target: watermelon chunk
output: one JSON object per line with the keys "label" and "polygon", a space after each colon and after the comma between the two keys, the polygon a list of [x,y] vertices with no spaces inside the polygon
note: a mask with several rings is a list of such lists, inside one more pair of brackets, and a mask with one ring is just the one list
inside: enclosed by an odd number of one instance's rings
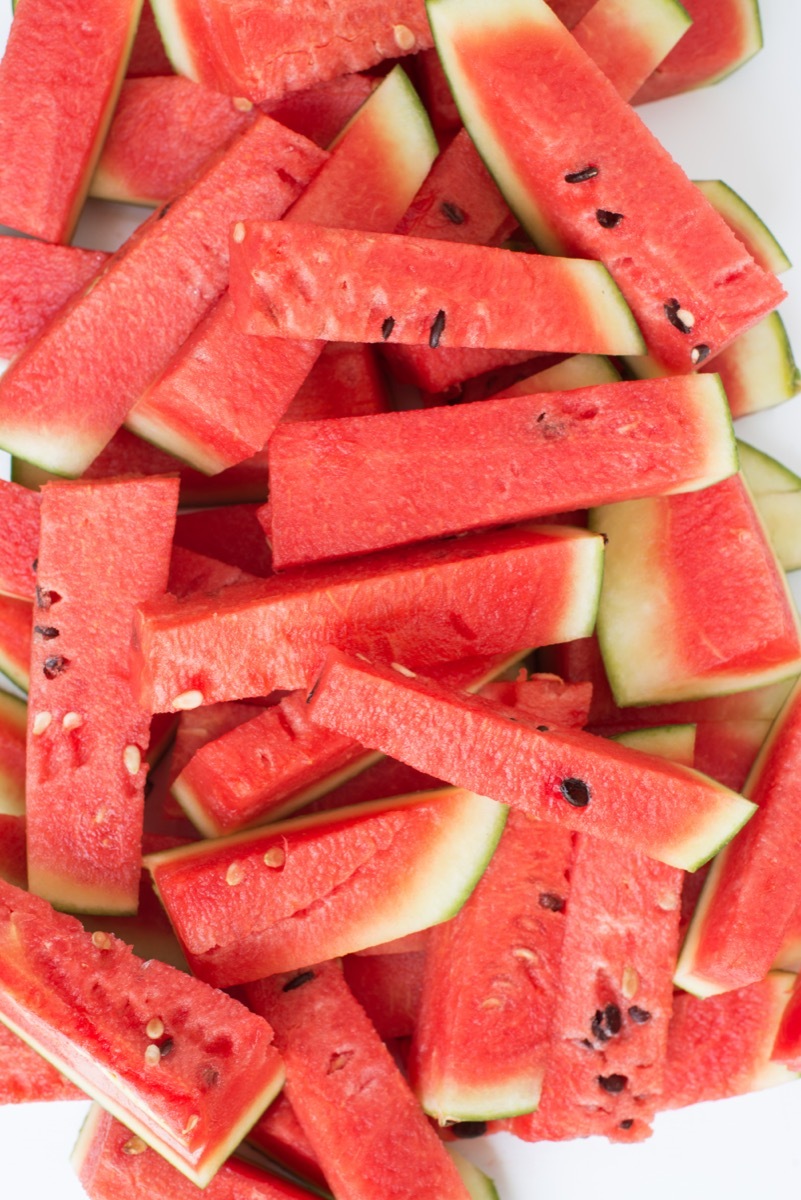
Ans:
{"label": "watermelon chunk", "polygon": [[429,13],[437,45],[466,126],[509,203],[538,245],[552,253],[570,252],[605,262],[632,309],[652,356],[667,369],[681,373],[716,353],[774,308],[784,296],[778,281],[758,267],[723,221],[541,0],[471,0],[430,0]]}
{"label": "watermelon chunk", "polygon": [[0,1105],[35,1102],[71,1100],[86,1100],[85,1094],[58,1071],[44,1058],[4,1025],[0,1024]]}
{"label": "watermelon chunk", "polygon": [[247,1140],[265,1153],[267,1157],[287,1168],[302,1179],[308,1180],[325,1189],[327,1185],[312,1148],[283,1089],[249,1132]]}
{"label": "watermelon chunk", "polygon": [[0,984],[0,1020],[23,1039],[200,1187],[205,1185],[282,1084],[284,1072],[268,1025],[230,998],[155,960],[144,962],[108,933],[87,934],[76,919],[54,912],[46,902],[0,882]]}
{"label": "watermelon chunk", "polygon": [[336,558],[468,530],[549,516],[573,508],[592,507],[601,493],[613,499],[697,490],[737,471],[737,461],[725,397],[713,377],[689,376],[640,383],[624,382],[540,395],[535,393],[460,405],[325,422],[284,424],[272,437],[268,451],[271,488],[269,536],[277,569],[326,558]]}
{"label": "watermelon chunk", "polygon": [[13,358],[44,326],[55,313],[98,272],[108,256],[103,252],[49,244],[25,238],[0,236],[0,358]]}
{"label": "watermelon chunk", "polygon": [[557,259],[459,243],[440,245],[433,239],[265,222],[244,220],[233,227],[229,286],[242,330],[265,337],[280,336],[337,340],[491,348],[528,349],[539,351],[638,354],[643,343],[629,311],[606,270],[598,263],[575,259]]}
{"label": "watermelon chunk", "polygon": [[575,730],[538,724],[537,718],[446,688],[427,679],[410,678],[391,668],[377,667],[332,650],[310,698],[311,719],[423,770],[435,772],[459,786],[467,786],[543,820],[616,841],[675,866],[696,869],[740,828],[754,812],[754,805],[695,772]]}
{"label": "watermelon chunk", "polygon": [[24,815],[25,807],[25,743],[27,720],[27,711],[24,702],[0,690],[0,813],[17,817]]}
{"label": "watermelon chunk", "polygon": [[739,194],[721,180],[696,180],[696,185],[713,205],[759,265],[768,271],[778,274],[790,269],[792,265],[786,254],[772,233],[758,215]]}
{"label": "watermelon chunk", "polygon": [[27,882],[25,823],[25,816],[0,814],[0,878],[17,887],[27,889]]}
{"label": "watermelon chunk", "polygon": [[28,691],[30,680],[29,668],[31,653],[31,623],[32,603],[28,601],[0,594],[0,673],[4,674],[14,685],[24,692]]}
{"label": "watermelon chunk", "polygon": [[634,98],[634,103],[644,103],[718,82],[749,61],[763,46],[758,0],[682,0],[693,22],[686,36],[656,69]]}
{"label": "watermelon chunk", "polygon": [[[343,970],[347,984],[375,1027],[382,1040],[411,1037],[418,1019],[425,971],[426,950],[410,951],[397,953],[358,953],[343,959]],[[447,922],[438,928],[445,928],[451,923]],[[426,933],[426,945],[431,942]]]}
{"label": "watermelon chunk", "polygon": [[707,367],[703,366],[701,370],[716,371],[722,380],[732,414],[736,418],[771,407],[793,398],[801,389],[801,374],[798,370],[784,324],[778,312],[773,312],[749,330],[742,334]]}
{"label": "watermelon chunk", "polygon": [[571,28],[573,37],[616,88],[624,100],[629,101],[670,52],[686,35],[693,21],[683,5],[674,0],[639,0],[635,5],[629,0],[595,0],[591,7]]}
{"label": "watermelon chunk", "polygon": [[252,1008],[270,1021],[286,1065],[286,1091],[332,1190],[344,1200],[369,1200],[390,1188],[393,1200],[468,1200],[469,1194],[437,1136],[425,1118],[391,1056],[345,982],[339,963],[323,963],[299,974],[283,975],[248,986],[246,995]]}
{"label": "watermelon chunk", "polygon": [[40,496],[14,483],[0,480],[0,592],[26,600],[32,599],[35,587],[35,574],[34,561],[38,553],[40,518]]}
{"label": "watermelon chunk", "polygon": [[281,971],[294,970],[428,927],[453,915],[468,896],[492,855],[507,814],[503,805],[458,789],[442,789],[318,815],[291,819],[247,833],[150,856],[145,860],[193,971],[208,982],[227,987]]}
{"label": "watermelon chunk", "polygon": [[135,912],[138,903],[145,762],[151,720],[133,698],[125,648],[129,641],[134,603],[164,593],[177,499],[177,479],[145,479],[47,484],[42,495],[42,525],[34,616],[27,766],[28,871],[31,889],[61,907],[85,912]]}

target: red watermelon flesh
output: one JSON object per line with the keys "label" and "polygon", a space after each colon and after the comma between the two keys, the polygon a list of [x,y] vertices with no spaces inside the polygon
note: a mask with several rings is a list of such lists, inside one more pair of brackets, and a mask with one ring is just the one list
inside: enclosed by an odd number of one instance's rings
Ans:
{"label": "red watermelon flesh", "polygon": [[657,69],[676,44],[686,36],[692,20],[682,6],[669,0],[665,3],[631,5],[630,0],[598,0],[571,28],[573,37],[616,88],[624,100],[629,101],[653,71]]}
{"label": "red watermelon flesh", "polygon": [[367,345],[347,343],[328,343],[284,414],[282,421],[318,420],[332,417],[359,416],[390,411],[391,403],[388,387],[377,361],[374,349]]}
{"label": "red watermelon flesh", "polygon": [[678,985],[695,994],[706,996],[744,986],[764,977],[780,950],[783,935],[801,900],[801,888],[797,876],[797,860],[801,839],[801,820],[794,794],[801,753],[801,685],[796,686],[774,724],[746,784],[746,794],[759,806],[752,822],[717,859],[710,873],[687,935],[675,977]]}
{"label": "red watermelon flesh", "polygon": [[257,505],[231,505],[182,514],[176,520],[175,539],[176,544],[239,567],[253,575],[267,577],[273,574],[271,553],[256,515]]}
{"label": "red watermelon flesh", "polygon": [[801,990],[798,985],[797,977],[782,1017],[775,1041],[771,1057],[774,1062],[785,1065],[791,1072],[801,1073]]}
{"label": "red watermelon flesh", "polygon": [[[131,410],[127,427],[186,459],[196,468],[212,474],[247,458],[262,448],[323,349],[318,342],[265,341],[246,337],[236,326],[229,294],[224,296]],[[393,229],[428,169],[435,152],[433,137],[406,76],[398,67],[379,86],[346,129],[316,181],[308,187],[288,215],[287,220],[317,223],[323,219],[346,226],[380,230]]]}
{"label": "red watermelon flesh", "polygon": [[178,488],[176,479],[152,479],[47,484],[42,495],[42,521],[33,630],[26,795],[29,881],[33,891],[72,911],[135,912],[138,902],[145,760],[151,716],[140,708],[132,693],[125,648],[129,642],[134,603],[163,594],[166,583]]}
{"label": "red watermelon flesh", "polygon": [[542,394],[524,395],[453,406],[317,422],[285,424],[276,430],[267,449],[271,482],[270,537],[276,569],[329,558],[337,558],[464,531],[547,517],[571,508],[591,508],[602,496],[612,500],[698,490],[736,471],[737,461],[725,395],[713,376],[690,376],[614,383]]}
{"label": "red watermelon flesh", "polygon": [[668,1034],[667,1054],[661,1108],[670,1109],[709,1100],[722,1099],[789,1081],[795,1074],[771,1060],[771,1052],[795,978],[785,972],[773,971],[757,982],[721,995],[701,999],[687,994],[676,993]]}
{"label": "red watermelon flesh", "polygon": [[109,934],[85,932],[76,919],[54,912],[45,901],[0,883],[3,953],[0,959],[0,1019],[97,1100],[202,1187],[281,1086],[283,1072],[269,1026],[228,997],[154,959],[145,963]]}
{"label": "red watermelon flesh", "polygon": [[256,706],[248,702],[229,702],[199,708],[181,713],[170,763],[171,780],[175,778],[203,746],[242,724],[253,720],[261,711],[265,711],[267,706]]}
{"label": "red watermelon flesh", "polygon": [[357,954],[346,957],[343,962],[345,980],[356,999],[366,1013],[382,1040],[410,1037],[414,1030],[419,1010],[425,969],[426,952],[410,951],[398,953]]}
{"label": "red watermelon flesh", "polygon": [[260,106],[261,110],[269,113],[276,120],[308,138],[324,148],[329,148],[346,125],[379,84],[379,80],[371,76],[357,73],[351,73],[338,76],[326,82],[289,95],[277,103],[269,102]]}
{"label": "red watermelon flesh", "polygon": [[474,892],[456,917],[431,931],[421,1001],[411,1051],[409,1076],[422,1107],[442,1124],[499,1118],[532,1111],[538,1104],[549,1041],[552,1010],[556,996],[574,835],[569,830],[533,821],[527,814],[512,810],[494,857]]}
{"label": "red watermelon flesh", "polygon": [[302,1178],[310,1181],[325,1189],[327,1185],[312,1148],[284,1091],[282,1091],[269,1106],[247,1135],[247,1140],[260,1149],[269,1157]]}
{"label": "red watermelon flesh", "polygon": [[272,1023],[286,1066],[287,1077],[285,1089],[330,1186],[341,1200],[369,1200],[388,1191],[394,1200],[468,1200],[469,1194],[446,1150],[425,1118],[381,1039],[346,984],[339,963],[323,963],[299,974],[283,975],[247,987],[249,1004]]}
{"label": "red watermelon flesh", "polygon": [[40,495],[14,483],[0,480],[0,592],[27,600],[32,598],[35,586],[34,561],[38,553],[40,517]]}
{"label": "red watermelon flesh", "polygon": [[623,852],[612,844],[585,835],[579,836],[571,870],[558,991],[540,1107],[535,1114],[512,1121],[513,1131],[527,1140],[556,1140],[602,1133],[612,1140],[637,1141],[647,1136],[662,1093],[666,1043],[672,1004],[672,973],[677,951],[682,873],[635,852]]}
{"label": "red watermelon flesh", "polygon": [[[198,1189],[143,1143],[140,1138],[94,1105],[84,1125],[72,1156],[73,1166],[90,1200],[155,1200],[196,1200]],[[231,1158],[222,1165],[203,1193],[207,1200],[313,1200],[312,1194],[297,1184],[270,1174],[250,1164]]]}
{"label": "red watermelon flesh", "polygon": [[788,971],[797,974],[801,971],[801,904],[798,905],[786,927],[781,948],[773,965],[774,969]]}
{"label": "red watermelon flesh", "polygon": [[779,304],[784,295],[780,283],[756,264],[718,214],[665,151],[542,0],[534,0],[522,10],[511,0],[484,0],[465,11],[458,0],[434,0],[428,8],[438,47],[468,129],[510,203],[537,243],[551,252],[579,254],[605,262],[631,307],[653,357],[665,368],[680,373],[719,351]]}
{"label": "red watermelon flesh", "polygon": [[579,731],[547,725],[543,729],[536,718],[445,687],[423,678],[408,678],[392,668],[378,667],[331,650],[310,698],[311,719],[424,770],[436,773],[543,820],[610,839],[675,866],[696,869],[736,832],[755,810],[752,804],[696,772]]}
{"label": "red watermelon flesh", "polygon": [[149,0],[144,0],[126,72],[127,79],[133,78],[172,75],[173,68],[165,52],[161,36]]}
{"label": "red watermelon flesh", "polygon": [[606,270],[598,262],[520,254],[507,250],[398,235],[260,221],[240,221],[233,227],[230,266],[230,291],[242,330],[259,336],[415,344],[562,352],[638,354],[642,346],[640,334]]}
{"label": "red watermelon flesh", "polygon": [[256,578],[240,568],[174,545],[171,553],[167,590],[173,596],[179,599],[191,598],[198,596],[210,597],[233,585],[251,581]]}
{"label": "red watermelon flesh", "polygon": [[[280,216],[326,158],[323,151],[263,116],[220,157],[210,164],[188,192],[140,226],[106,266],[91,288],[72,301],[20,355],[0,380],[0,415],[4,447],[61,474],[80,473],[98,455],[143,389],[188,336],[225,286],[228,267],[227,238],[230,218],[251,212]],[[116,347],[113,356],[106,352],[111,339]]]}
{"label": "red watermelon flesh", "polygon": [[644,103],[718,82],[739,68],[763,47],[758,4],[754,0],[681,0],[694,22],[686,36],[655,70],[634,97],[634,103]]}
{"label": "red watermelon flesh", "polygon": [[23,349],[58,311],[69,300],[98,272],[108,256],[104,252],[54,245],[25,238],[0,236],[0,358],[11,359]]}
{"label": "red watermelon flesh", "polygon": [[142,704],[153,713],[266,693],[277,687],[292,689],[311,686],[327,645],[332,644],[381,660],[400,662],[413,670],[464,657],[514,653],[534,646],[585,635],[594,618],[602,541],[579,530],[516,529],[473,535],[327,566],[301,569],[255,583],[232,586],[213,598],[196,597],[181,603],[168,597],[141,607],[136,621],[134,657]]}
{"label": "red watermelon flesh", "polygon": [[0,70],[0,223],[50,242],[68,242],[74,230],[124,75],[141,8],[140,0],[31,0],[19,0]]}
{"label": "red watermelon flesh", "polygon": [[31,623],[32,604],[28,601],[0,594],[0,673],[6,675],[10,681],[23,691],[27,692],[30,684],[29,668],[31,655]]}
{"label": "red watermelon flesh", "polygon": [[795,396],[801,387],[801,376],[795,362],[785,326],[778,311],[770,314],[738,338],[712,361],[708,369],[718,371],[722,380],[733,417],[737,418],[778,404]]}
{"label": "red watermelon flesh", "polygon": [[4,1025],[0,1024],[0,1105],[35,1102],[74,1100],[86,1100],[86,1095],[58,1071],[44,1058]]}
{"label": "red watermelon flesh", "polygon": [[24,816],[12,815],[0,813],[0,879],[23,889],[27,889],[27,876],[25,822]]}
{"label": "red watermelon flesh", "polygon": [[0,690],[0,813],[18,817],[24,815],[25,805],[25,749],[27,714],[24,702]]}

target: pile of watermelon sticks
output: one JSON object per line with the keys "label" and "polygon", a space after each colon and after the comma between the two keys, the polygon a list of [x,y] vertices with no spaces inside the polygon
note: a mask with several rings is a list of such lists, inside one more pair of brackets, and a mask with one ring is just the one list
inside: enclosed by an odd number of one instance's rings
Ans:
{"label": "pile of watermelon sticks", "polygon": [[[17,689],[0,696],[0,1102],[93,1098],[72,1162],[90,1199],[297,1200],[329,1191],[339,1200],[454,1200],[497,1196],[493,1183],[453,1146],[502,1129],[526,1141],[649,1138],[656,1112],[762,1088],[801,1075],[801,810],[794,791],[801,762],[801,628],[784,573],[801,565],[801,477],[735,438],[731,419],[791,398],[799,381],[778,309],[787,257],[758,216],[723,182],[690,182],[631,106],[715,81],[745,63],[762,44],[754,0],[400,0],[278,6],[241,0],[19,0],[0,71],[0,223],[0,315],[0,446],[12,454],[12,482],[0,482],[0,667]],[[69,245],[87,195],[155,208],[113,255]]]}

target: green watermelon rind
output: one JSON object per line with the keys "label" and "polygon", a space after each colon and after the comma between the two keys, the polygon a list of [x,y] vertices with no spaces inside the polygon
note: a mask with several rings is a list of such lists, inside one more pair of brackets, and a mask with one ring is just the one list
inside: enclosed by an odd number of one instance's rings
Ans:
{"label": "green watermelon rind", "polygon": [[428,1116],[445,1125],[467,1123],[478,1123],[526,1115],[536,1111],[539,1103],[544,1075],[544,1068],[540,1067],[524,1075],[517,1075],[513,1078],[508,1078],[494,1087],[484,1083],[474,1088],[440,1080],[433,1095],[427,1095],[424,1089],[418,1092],[419,1103]]}
{"label": "green watermelon rind", "polygon": [[468,1193],[472,1200],[500,1200],[498,1191],[493,1180],[479,1168],[459,1152],[450,1144],[446,1144],[445,1148],[456,1168]]}
{"label": "green watermelon rind", "polygon": [[637,750],[691,767],[694,756],[696,725],[684,723],[636,729],[613,735],[612,739]]}
{"label": "green watermelon rind", "polygon": [[754,497],[758,498],[766,494],[789,493],[801,491],[801,477],[764,451],[738,439],[737,445],[741,469]]}
{"label": "green watermelon rind", "polygon": [[763,48],[764,44],[761,16],[758,0],[745,0],[742,12],[748,12],[751,19],[750,37],[745,38],[742,52],[735,61],[716,74],[698,83],[691,90],[697,90],[702,87],[711,86],[724,80],[741,68]]}
{"label": "green watermelon rind", "polygon": [[174,0],[151,0],[151,5],[156,23],[166,54],[176,72],[195,82],[201,82],[200,72],[196,69],[191,52],[191,42],[185,36]]}
{"label": "green watermelon rind", "polygon": [[780,274],[790,269],[792,264],[783,248],[763,220],[747,202],[732,188],[722,180],[693,180],[697,186],[743,243],[753,258],[768,270],[776,274]]}

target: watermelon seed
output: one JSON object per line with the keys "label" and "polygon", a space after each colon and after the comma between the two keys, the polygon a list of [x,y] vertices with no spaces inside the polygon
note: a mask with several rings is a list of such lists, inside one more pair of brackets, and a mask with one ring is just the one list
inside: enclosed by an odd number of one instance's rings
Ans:
{"label": "watermelon seed", "polygon": [[234,226],[232,233],[232,239],[235,243],[240,244],[245,240],[246,232],[245,227],[243,222],[237,222]]}
{"label": "watermelon seed", "polygon": [[609,210],[596,209],[596,217],[598,222],[603,228],[610,229],[615,228],[624,218],[624,214],[613,212]]}
{"label": "watermelon seed", "polygon": [[548,732],[550,728],[546,725],[539,725],[536,727],[538,732]]}
{"label": "watermelon seed", "polygon": [[52,639],[59,636],[59,630],[54,627],[35,625],[34,628],[34,633],[46,640]]}
{"label": "watermelon seed", "polygon": [[632,999],[636,994],[639,988],[640,980],[638,973],[633,967],[626,965],[623,969],[621,983],[621,989],[622,993],[626,999]]}
{"label": "watermelon seed", "polygon": [[45,711],[36,714],[32,727],[32,732],[34,736],[38,736],[44,733],[49,726],[52,720],[52,713]]}
{"label": "watermelon seed", "polygon": [[382,338],[386,341],[390,336],[393,330],[395,324],[395,320],[392,316],[388,316],[382,323],[381,330]]}
{"label": "watermelon seed", "polygon": [[158,1045],[159,1054],[161,1058],[167,1057],[172,1051],[174,1047],[174,1040],[171,1038],[167,1038],[166,1040]]}
{"label": "watermelon seed", "polygon": [[343,1069],[353,1057],[354,1051],[350,1050],[333,1054],[330,1059],[326,1074],[329,1075]]}
{"label": "watermelon seed", "polygon": [[125,747],[123,753],[123,763],[127,772],[132,776],[137,774],[141,766],[142,757],[141,752],[138,746],[132,744]]}
{"label": "watermelon seed", "polygon": [[538,955],[528,947],[520,946],[513,949],[512,954],[515,957],[527,961],[537,961]]}
{"label": "watermelon seed", "polygon": [[562,912],[565,908],[565,899],[553,893],[541,893],[538,898],[538,902],[541,907],[554,912]]}
{"label": "watermelon seed", "polygon": [[637,1006],[631,1006],[628,1010],[628,1014],[631,1020],[638,1024],[643,1024],[648,1022],[651,1018],[652,1014],[646,1010],[642,1009]]}
{"label": "watermelon seed", "polygon": [[454,224],[459,225],[463,224],[466,218],[462,209],[454,203],[446,201],[441,204],[441,210],[445,217]]}
{"label": "watermelon seed", "polygon": [[264,855],[263,860],[266,866],[273,868],[279,868],[284,865],[286,858],[286,852],[280,847],[276,846],[269,849]]}
{"label": "watermelon seed", "polygon": [[61,598],[60,594],[52,590],[44,589],[37,585],[35,590],[36,600],[36,604],[38,608],[46,610],[50,608],[52,604],[58,602]]}
{"label": "watermelon seed", "polygon": [[38,557],[36,557],[32,562],[31,567],[33,572],[35,573],[38,569]]}
{"label": "watermelon seed", "polygon": [[449,1127],[452,1134],[459,1139],[469,1139],[481,1137],[487,1132],[487,1123],[484,1121],[464,1121],[454,1123]]}
{"label": "watermelon seed", "polygon": [[159,1063],[161,1059],[161,1052],[158,1046],[152,1043],[146,1048],[144,1055],[145,1062],[149,1065],[155,1065]]}
{"label": "watermelon seed", "polygon": [[699,344],[692,349],[691,354],[691,362],[695,365],[697,365],[705,360],[709,355],[711,351],[709,346],[705,344]]}
{"label": "watermelon seed", "polygon": [[631,1129],[634,1123],[633,1119],[629,1118],[624,1120],[620,1122],[620,1128],[626,1130]]}
{"label": "watermelon seed", "polygon": [[192,1132],[200,1122],[200,1117],[196,1114],[191,1114],[183,1131],[184,1136]]}
{"label": "watermelon seed", "polygon": [[537,418],[537,423],[538,423],[542,422],[545,418],[546,417],[546,413],[544,412],[539,414]]}
{"label": "watermelon seed", "polygon": [[414,32],[407,26],[403,24],[398,24],[393,26],[393,34],[394,40],[399,49],[406,52],[410,51],[415,47],[416,41]]}
{"label": "watermelon seed", "polygon": [[560,782],[560,790],[565,800],[574,807],[584,807],[588,805],[590,800],[590,789],[587,783],[578,778],[570,777]]}
{"label": "watermelon seed", "polygon": [[591,1030],[594,1038],[602,1042],[608,1041],[612,1037],[620,1033],[622,1026],[622,1017],[619,1007],[615,1004],[609,1004],[602,1010],[596,1010],[591,1023]]}
{"label": "watermelon seed", "polygon": [[237,861],[233,861],[228,867],[226,872],[225,879],[226,883],[231,886],[236,886],[241,883],[244,878],[244,870],[242,864]]}
{"label": "watermelon seed", "polygon": [[219,1072],[213,1067],[208,1065],[203,1067],[201,1073],[203,1081],[205,1087],[210,1088],[216,1085],[219,1081]]}
{"label": "watermelon seed", "polygon": [[482,1001],[481,1008],[485,1010],[495,1009],[496,1008],[501,1007],[502,1002],[499,998],[491,996]]}
{"label": "watermelon seed", "polygon": [[92,942],[95,947],[100,950],[109,950],[113,944],[108,933],[101,931],[95,931],[92,935]]}
{"label": "watermelon seed", "polygon": [[62,719],[62,726],[64,730],[68,732],[78,728],[83,724],[83,718],[78,712],[71,711],[66,713]]}
{"label": "watermelon seed", "polygon": [[253,107],[253,103],[248,99],[244,97],[234,97],[232,101],[233,107],[239,111],[244,113],[252,111]]}
{"label": "watermelon seed", "polygon": [[413,671],[401,664],[393,661],[390,665],[396,671],[406,677],[412,679],[417,677]]}
{"label": "watermelon seed", "polygon": [[625,1075],[617,1074],[613,1074],[606,1077],[602,1076],[598,1076],[598,1082],[600,1087],[605,1091],[611,1094],[617,1094],[622,1092],[627,1085],[628,1079]]}
{"label": "watermelon seed", "polygon": [[320,677],[318,677],[311,689],[306,698],[306,704],[309,704],[313,698],[317,690],[320,681]]}
{"label": "watermelon seed", "polygon": [[670,322],[677,330],[683,334],[689,334],[695,323],[695,319],[692,313],[682,307],[677,299],[675,298],[664,304],[664,310],[667,317]]}
{"label": "watermelon seed", "polygon": [[122,1152],[127,1155],[132,1156],[139,1155],[147,1150],[147,1145],[141,1137],[134,1135],[122,1146]]}
{"label": "watermelon seed", "polygon": [[315,978],[315,973],[312,971],[306,971],[297,975],[288,981],[282,988],[282,992],[288,992],[302,986]]}
{"label": "watermelon seed", "polygon": [[158,221],[164,218],[167,214],[172,206],[173,201],[167,201],[158,212],[156,216],[156,220]]}
{"label": "watermelon seed", "polygon": [[437,314],[431,327],[429,337],[429,347],[434,350],[439,346],[442,333],[444,332],[446,321],[446,315],[444,310],[440,309]]}
{"label": "watermelon seed", "polygon": [[50,656],[45,659],[43,665],[43,673],[48,680],[54,679],[65,670],[69,661],[63,656],[58,656]]}
{"label": "watermelon seed", "polygon": [[146,1033],[148,1038],[155,1041],[162,1037],[165,1031],[164,1025],[160,1018],[154,1017],[149,1020],[146,1026]]}
{"label": "watermelon seed", "polygon": [[585,182],[595,177],[599,174],[599,168],[592,166],[588,166],[577,172],[566,174],[564,177],[565,182],[572,184]]}
{"label": "watermelon seed", "polygon": [[204,698],[203,693],[196,689],[192,689],[184,692],[175,697],[172,702],[172,708],[180,710],[190,710],[204,705]]}

